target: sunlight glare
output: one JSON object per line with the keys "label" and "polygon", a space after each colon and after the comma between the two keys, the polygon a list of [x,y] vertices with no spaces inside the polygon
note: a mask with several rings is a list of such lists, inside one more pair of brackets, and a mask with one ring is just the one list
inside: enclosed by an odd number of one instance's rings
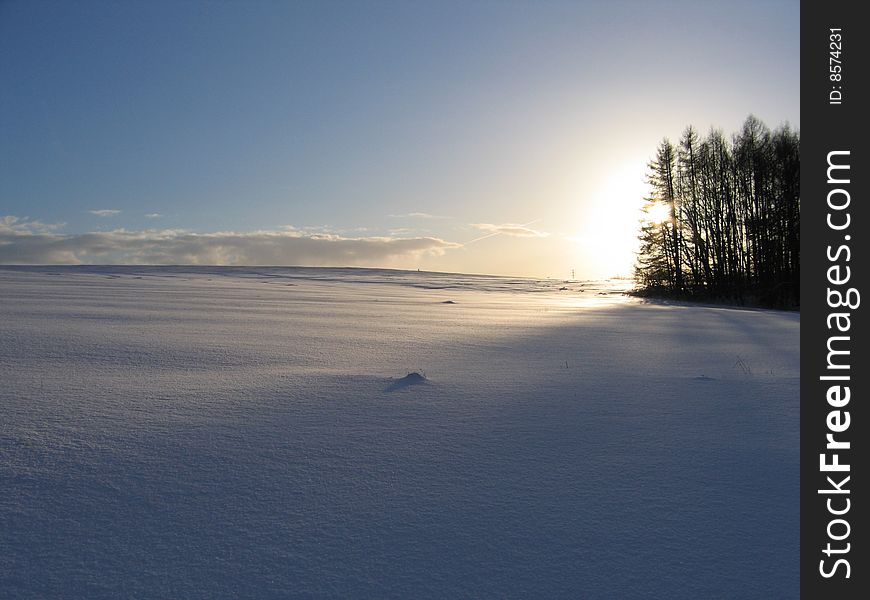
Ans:
{"label": "sunlight glare", "polygon": [[599,268],[609,276],[630,274],[634,263],[640,224],[645,216],[643,212],[644,200],[649,194],[648,186],[645,180],[646,158],[640,157],[616,167],[604,178],[584,211],[579,216],[582,224],[579,233],[572,237],[578,246],[578,251],[586,262],[594,261]]}
{"label": "sunlight glare", "polygon": [[670,219],[670,208],[666,203],[658,202],[653,204],[645,210],[644,220],[649,223],[657,225],[664,223]]}

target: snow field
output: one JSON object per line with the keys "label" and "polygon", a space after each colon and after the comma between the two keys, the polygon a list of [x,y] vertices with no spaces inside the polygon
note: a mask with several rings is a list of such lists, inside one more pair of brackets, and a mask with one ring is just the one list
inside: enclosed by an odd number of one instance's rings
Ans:
{"label": "snow field", "polygon": [[[231,269],[187,267],[0,267],[0,596],[19,598],[413,597],[730,598],[796,597],[798,593],[799,314],[645,302],[618,295],[618,283],[584,283],[355,269]],[[413,371],[426,375],[424,382],[400,379]]]}

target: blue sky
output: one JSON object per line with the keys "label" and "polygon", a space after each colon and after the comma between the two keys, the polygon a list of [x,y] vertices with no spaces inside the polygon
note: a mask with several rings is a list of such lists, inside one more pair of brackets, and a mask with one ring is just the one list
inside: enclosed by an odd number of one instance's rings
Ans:
{"label": "blue sky", "polygon": [[629,272],[646,162],[663,136],[675,138],[686,125],[735,131],[750,112],[774,127],[786,121],[799,128],[799,2],[28,2],[4,1],[0,11],[0,262],[167,262],[356,265],[564,277],[575,267],[579,276],[598,277]]}

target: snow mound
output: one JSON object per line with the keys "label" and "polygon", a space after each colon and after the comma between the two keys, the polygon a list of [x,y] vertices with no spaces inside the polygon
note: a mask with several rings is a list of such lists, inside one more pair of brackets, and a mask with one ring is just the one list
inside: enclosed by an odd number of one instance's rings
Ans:
{"label": "snow mound", "polygon": [[387,387],[385,391],[390,392],[406,388],[411,386],[425,384],[428,380],[424,375],[417,372],[412,372],[401,378],[396,380],[395,380]]}

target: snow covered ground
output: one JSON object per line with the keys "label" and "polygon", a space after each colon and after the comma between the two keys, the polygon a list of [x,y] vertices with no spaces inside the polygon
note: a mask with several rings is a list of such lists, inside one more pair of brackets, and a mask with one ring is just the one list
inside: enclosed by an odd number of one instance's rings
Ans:
{"label": "snow covered ground", "polygon": [[581,283],[356,269],[145,267],[0,267],[0,598],[199,598],[364,597],[387,598],[790,598],[798,596],[799,480],[799,314],[653,303],[620,296],[614,283]]}

